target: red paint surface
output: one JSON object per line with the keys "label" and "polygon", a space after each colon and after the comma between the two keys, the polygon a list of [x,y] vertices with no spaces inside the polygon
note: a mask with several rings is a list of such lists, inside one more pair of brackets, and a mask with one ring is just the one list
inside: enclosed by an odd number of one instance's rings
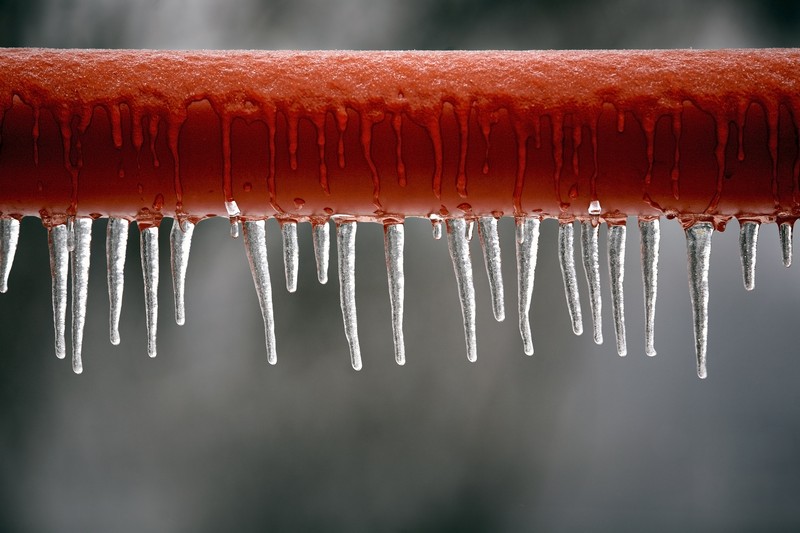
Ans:
{"label": "red paint surface", "polygon": [[236,200],[244,217],[282,216],[300,220],[340,213],[371,220],[408,216],[540,213],[544,216],[587,217],[590,200],[599,200],[604,218],[613,221],[625,215],[700,217],[722,222],[733,216],[763,220],[797,218],[800,195],[798,153],[800,113],[800,50],[608,52],[177,52],[22,50],[0,50],[0,107],[3,111],[0,153],[0,213],[5,216],[42,215],[57,223],[70,214],[151,218],[180,214],[192,217],[227,216],[223,201]]}

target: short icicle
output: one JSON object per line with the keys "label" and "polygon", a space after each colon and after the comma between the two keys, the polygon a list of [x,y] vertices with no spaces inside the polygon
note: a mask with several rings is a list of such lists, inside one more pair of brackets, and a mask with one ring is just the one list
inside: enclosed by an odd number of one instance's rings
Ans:
{"label": "short icicle", "polygon": [[581,310],[579,296],[577,278],[574,260],[574,231],[572,222],[560,222],[559,227],[558,245],[560,266],[564,285],[568,309],[572,325],[573,332],[577,335],[581,335],[583,331]]}
{"label": "short icicle", "polygon": [[503,321],[505,317],[504,304],[504,293],[502,275],[501,254],[497,224],[497,219],[492,216],[487,217],[481,217],[478,222],[478,231],[483,253],[485,265],[489,281],[492,300],[494,317],[498,321]]}
{"label": "short icicle", "polygon": [[343,317],[345,333],[349,346],[352,366],[356,371],[361,370],[362,364],[357,326],[357,319],[355,293],[355,242],[357,225],[356,221],[343,221],[338,224],[337,229],[338,258],[340,293],[340,301]]}
{"label": "short icicle", "polygon": [[0,218],[0,293],[5,293],[8,289],[8,280],[15,256],[19,238],[20,224],[19,220],[12,218]]}
{"label": "short icicle", "polygon": [[792,262],[792,224],[788,223],[781,223],[779,226],[779,232],[783,263],[786,268],[790,267]]}
{"label": "short icicle", "polygon": [[462,311],[468,360],[474,363],[477,359],[475,301],[472,266],[470,257],[469,244],[467,237],[467,223],[463,218],[447,219],[448,246],[454,269]]}
{"label": "short icicle", "polygon": [[69,263],[69,255],[67,243],[68,237],[68,230],[66,224],[61,224],[49,228],[48,239],[52,285],[52,300],[55,336],[55,348],[56,356],[60,359],[64,359],[66,352],[65,341],[67,294],[67,282]]}
{"label": "short icicle", "polygon": [[590,220],[581,221],[581,242],[582,260],[589,291],[590,308],[592,316],[593,332],[593,339],[596,344],[603,344],[602,325],[602,306],[599,257],[599,224],[595,224]]}
{"label": "short icicle", "polygon": [[523,342],[524,354],[533,355],[534,351],[529,315],[532,299],[536,267],[538,256],[538,248],[540,229],[540,220],[536,217],[518,217],[516,221],[516,253],[518,284],[518,296],[519,328]]}
{"label": "short icicle", "polygon": [[707,349],[708,325],[709,275],[712,236],[714,231],[713,225],[708,222],[699,222],[685,230],[687,246],[690,294],[692,303],[697,361],[697,375],[704,380],[707,376],[707,367],[706,363]]}
{"label": "short icicle", "polygon": [[657,294],[658,266],[660,243],[660,224],[658,219],[639,219],[639,223],[641,247],[640,247],[644,294],[646,349],[646,355],[651,357],[657,355],[654,346],[654,331],[655,309]]}
{"label": "short icicle", "polygon": [[435,240],[440,240],[443,234],[442,227],[442,222],[441,218],[437,215],[430,215],[429,218],[432,224],[432,235]]}
{"label": "short icicle", "polygon": [[403,326],[404,294],[404,269],[403,265],[404,243],[404,226],[400,223],[385,224],[384,231],[384,243],[391,311],[395,359],[398,365],[404,365],[406,360],[405,353]]}
{"label": "short icicle", "polygon": [[154,358],[157,353],[156,343],[157,335],[159,266],[158,227],[150,226],[140,230],[140,253],[144,284],[144,294],[147,330],[147,349],[149,357]]}
{"label": "short icicle", "polygon": [[123,297],[124,281],[124,269],[127,249],[129,226],[129,221],[123,218],[111,217],[108,221],[106,237],[107,280],[109,299],[109,333],[111,345],[120,345],[119,325]]}
{"label": "short icicle", "polygon": [[624,266],[626,243],[626,225],[615,225],[608,228],[608,260],[611,283],[612,306],[615,328],[616,344],[618,355],[623,356],[627,355],[626,333],[625,324],[623,283],[624,279]]}
{"label": "short icicle", "polygon": [[297,231],[297,223],[294,221],[281,222],[282,241],[283,245],[284,265],[286,284],[288,292],[296,292],[297,288],[298,267],[299,259],[299,249]]}
{"label": "short icicle", "polygon": [[265,342],[268,362],[272,365],[276,364],[276,345],[271,283],[268,264],[265,221],[260,220],[256,221],[245,221],[243,225],[244,243],[263,319],[265,331]]}
{"label": "short icicle", "polygon": [[234,199],[230,201],[225,201],[224,204],[231,225],[230,230],[230,234],[232,238],[236,239],[239,235],[239,229],[240,219],[241,213],[237,203]]}
{"label": "short icicle", "polygon": [[90,263],[92,218],[81,218],[75,219],[74,228],[74,249],[71,255],[72,285],[72,366],[74,373],[79,374],[83,372],[82,359],[82,345],[86,314]]}
{"label": "short icicle", "polygon": [[185,281],[193,234],[195,228],[195,224],[188,220],[173,219],[173,223],[170,234],[170,259],[173,287],[175,314],[175,320],[178,325],[184,325],[185,321]]}
{"label": "short icicle", "polygon": [[329,224],[325,222],[323,223],[314,223],[312,227],[312,237],[315,256],[317,275],[319,283],[326,284],[328,280],[329,254],[330,246],[330,237]]}
{"label": "short icicle", "polygon": [[740,228],[739,243],[743,277],[744,286],[746,290],[751,291],[754,289],[758,236],[760,224],[755,222],[748,221],[741,224]]}

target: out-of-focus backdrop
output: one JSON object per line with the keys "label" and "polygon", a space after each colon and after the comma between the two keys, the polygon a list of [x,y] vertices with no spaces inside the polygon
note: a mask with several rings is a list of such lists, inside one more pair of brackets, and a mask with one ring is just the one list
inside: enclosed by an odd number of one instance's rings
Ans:
{"label": "out-of-focus backdrop", "polygon": [[[108,343],[103,220],[95,223],[83,376],[73,376],[69,363],[53,356],[47,235],[37,219],[25,219],[8,295],[0,295],[0,529],[11,531],[674,531],[797,530],[800,526],[800,356],[795,328],[800,302],[800,264],[786,271],[781,263],[775,225],[762,228],[755,293],[743,290],[737,246],[738,224],[715,236],[712,256],[709,379],[696,378],[683,234],[676,222],[663,222],[655,359],[645,357],[638,231],[629,223],[625,286],[629,356],[615,355],[606,264],[602,265],[606,344],[594,347],[589,332],[575,338],[570,331],[556,253],[556,223],[544,223],[532,314],[536,356],[525,357],[517,329],[512,220],[501,220],[508,320],[498,325],[492,318],[477,238],[473,243],[478,309],[478,363],[466,361],[456,287],[445,241],[433,241],[428,221],[408,221],[406,252],[406,367],[394,363],[380,226],[361,224],[357,240],[357,297],[364,370],[352,371],[341,322],[335,275],[325,287],[316,283],[309,227],[302,225],[299,291],[291,296],[284,289],[278,226],[268,226],[279,354],[277,367],[266,364],[260,315],[241,240],[230,239],[226,220],[204,222],[197,228],[187,280],[188,324],[174,325],[166,230],[162,232],[159,357],[147,359],[138,239],[130,235],[120,347]],[[0,45],[8,46],[174,48],[536,49],[797,46],[800,42],[800,3],[787,1],[656,2],[568,0],[528,2],[510,0],[180,1],[29,0],[0,2]],[[585,285],[581,279],[584,313],[588,315]]]}

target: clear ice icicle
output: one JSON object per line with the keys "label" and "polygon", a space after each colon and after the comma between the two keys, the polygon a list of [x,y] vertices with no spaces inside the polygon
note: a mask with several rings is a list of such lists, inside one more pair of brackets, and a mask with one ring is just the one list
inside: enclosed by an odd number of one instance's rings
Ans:
{"label": "clear ice icicle", "polygon": [[602,308],[600,276],[599,253],[599,225],[593,224],[591,220],[581,221],[581,242],[582,260],[589,291],[590,308],[592,316],[593,332],[593,339],[596,344],[603,344],[601,309]]}
{"label": "clear ice icicle", "polygon": [[504,304],[504,294],[501,263],[501,255],[499,239],[497,227],[497,220],[493,217],[481,217],[478,222],[478,231],[483,253],[485,265],[489,281],[492,300],[494,317],[498,321],[503,321],[505,317]]}
{"label": "clear ice icicle", "polygon": [[749,221],[741,224],[740,229],[739,242],[744,286],[746,290],[750,291],[754,289],[754,283],[757,254],[757,243],[760,224]]}
{"label": "clear ice icicle", "polygon": [[297,289],[298,266],[299,260],[299,250],[297,232],[297,223],[293,221],[282,222],[281,226],[286,284],[287,290],[294,293]]}
{"label": "clear ice icicle", "polygon": [[69,263],[69,253],[67,244],[68,236],[68,230],[66,225],[62,224],[49,228],[48,239],[52,285],[52,300],[55,336],[55,351],[58,358],[63,359],[66,353],[65,340],[67,297],[67,282]]}
{"label": "clear ice icicle", "polygon": [[19,237],[20,225],[19,220],[12,218],[0,218],[0,293],[5,293],[8,289],[8,280],[15,256]]}
{"label": "clear ice icicle", "polygon": [[443,231],[442,230],[442,226],[443,226],[441,217],[437,215],[430,215],[429,218],[432,224],[432,235],[435,240],[440,240],[442,236]]}
{"label": "clear ice icicle", "polygon": [[573,332],[577,335],[581,335],[583,331],[581,310],[579,296],[577,278],[574,261],[574,231],[572,223],[565,223],[561,222],[559,226],[558,245],[560,266],[562,275],[568,309],[572,325]]}
{"label": "clear ice icicle", "polygon": [[403,329],[404,289],[404,271],[403,264],[404,242],[404,224],[395,223],[384,226],[384,242],[390,301],[395,357],[397,364],[405,365],[405,351]]}
{"label": "clear ice icicle", "polygon": [[183,325],[185,322],[185,281],[191,247],[192,236],[195,228],[195,224],[188,220],[181,221],[174,218],[170,234],[170,259],[173,287],[175,314],[175,320],[178,325]]}
{"label": "clear ice icicle", "polygon": [[657,355],[654,346],[654,331],[655,309],[657,294],[658,264],[660,243],[660,224],[658,219],[640,219],[639,224],[641,247],[640,245],[642,273],[644,292],[646,348],[646,354],[651,357]]}
{"label": "clear ice icicle", "polygon": [[231,226],[230,231],[231,237],[235,239],[239,237],[239,226],[241,213],[238,205],[234,199],[230,201],[225,201],[224,204],[226,211],[228,214]]}
{"label": "clear ice icicle", "polygon": [[156,343],[157,335],[158,301],[159,263],[158,227],[153,226],[140,230],[140,252],[143,275],[147,332],[147,348],[149,357],[154,358],[157,353]]}
{"label": "clear ice icicle", "polygon": [[318,279],[321,284],[326,284],[328,280],[329,254],[330,244],[330,238],[329,225],[326,221],[325,223],[314,223],[312,227],[312,235],[316,264],[317,275]]}
{"label": "clear ice icicle", "polygon": [[129,221],[122,218],[111,217],[108,221],[106,237],[107,280],[109,299],[109,334],[111,344],[116,345],[120,344],[119,325],[123,297],[124,279],[124,270],[128,239]]}
{"label": "clear ice icicle", "polygon": [[707,376],[707,369],[706,365],[708,326],[709,272],[712,238],[714,227],[710,222],[699,222],[685,230],[687,246],[690,294],[692,305],[697,361],[697,375],[704,380]]}
{"label": "clear ice icicle", "polygon": [[244,243],[263,319],[265,330],[265,342],[268,362],[274,365],[276,361],[276,346],[271,282],[268,263],[265,224],[263,220],[244,222]]}
{"label": "clear ice icicle", "polygon": [[90,260],[92,218],[76,218],[74,225],[74,249],[71,256],[72,268],[72,369],[78,375],[83,372],[82,359],[82,345],[87,303]]}
{"label": "clear ice icicle", "polygon": [[534,284],[535,272],[538,256],[538,247],[540,227],[540,220],[535,217],[521,217],[516,219],[516,251],[518,286],[518,295],[519,327],[523,343],[524,352],[528,355],[533,355],[534,351],[529,316]]}
{"label": "clear ice icicle", "polygon": [[467,223],[463,218],[447,219],[448,246],[454,269],[462,312],[468,361],[475,362],[477,358],[475,309],[475,298],[472,267],[470,256],[469,243],[466,233]]}
{"label": "clear ice icicle", "polygon": [[338,224],[337,229],[338,259],[340,294],[340,303],[342,311],[345,333],[349,346],[352,366],[356,371],[361,370],[362,364],[357,326],[357,319],[355,293],[355,243],[357,223],[353,221],[345,221]]}
{"label": "clear ice icicle", "polygon": [[792,262],[792,225],[788,223],[781,223],[779,226],[779,232],[783,263],[786,268],[790,267]]}
{"label": "clear ice icicle", "polygon": [[611,283],[612,309],[614,320],[617,352],[621,356],[627,355],[626,339],[623,284],[624,278],[624,264],[626,244],[626,225],[615,225],[608,228],[608,260]]}

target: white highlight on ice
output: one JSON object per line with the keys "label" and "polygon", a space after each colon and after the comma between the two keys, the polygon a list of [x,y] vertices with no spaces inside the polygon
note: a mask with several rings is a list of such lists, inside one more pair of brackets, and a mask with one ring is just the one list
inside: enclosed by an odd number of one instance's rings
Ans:
{"label": "white highlight on ice", "polygon": [[624,275],[624,264],[626,245],[626,225],[615,225],[608,228],[608,260],[611,283],[612,305],[612,311],[614,319],[617,352],[621,356],[625,356],[627,352],[624,307],[624,291],[623,287]]}
{"label": "white highlight on ice", "polygon": [[439,215],[431,214],[429,218],[432,224],[432,235],[435,240],[440,240],[442,236],[443,232],[442,228],[443,224],[442,223],[442,219]]}
{"label": "white highlight on ice", "polygon": [[358,335],[355,293],[355,243],[357,224],[354,220],[338,222],[337,229],[338,259],[340,294],[340,303],[342,311],[345,333],[350,348],[351,362],[353,368],[358,371],[362,369],[362,362]]}
{"label": "white highlight on ice", "polygon": [[107,280],[109,299],[109,333],[111,345],[120,345],[119,325],[123,297],[124,281],[124,268],[125,264],[129,229],[129,221],[123,218],[111,217],[108,221],[106,235]]}
{"label": "white highlight on ice", "polygon": [[469,242],[467,238],[467,223],[463,218],[447,219],[448,244],[457,283],[462,312],[468,360],[474,363],[477,359],[475,305],[475,298],[472,267],[469,248]]}
{"label": "white highlight on ice", "polygon": [[760,224],[751,221],[741,223],[740,227],[739,244],[744,286],[746,290],[750,291],[754,289],[756,263],[757,255],[757,246]]}
{"label": "white highlight on ice", "polygon": [[474,220],[471,219],[467,221],[466,229],[466,233],[465,233],[467,240],[471,242],[473,238],[474,232],[474,228],[475,224]]}
{"label": "white highlight on ice", "polygon": [[175,320],[178,325],[183,325],[185,322],[185,281],[193,234],[195,228],[195,224],[188,220],[181,221],[174,218],[170,234],[170,260],[172,277],[175,312]]}
{"label": "white highlight on ice", "polygon": [[74,227],[75,217],[70,215],[67,219],[67,249],[70,253],[74,250],[75,244]]}
{"label": "white highlight on ice", "polygon": [[293,221],[287,221],[281,223],[285,275],[286,285],[288,292],[296,292],[297,288],[298,267],[299,259],[299,249],[297,231],[297,223]]}
{"label": "white highlight on ice", "polygon": [[404,365],[406,360],[405,353],[403,326],[404,294],[404,267],[403,263],[404,243],[404,226],[400,222],[384,225],[384,244],[391,312],[395,359],[398,365]]}
{"label": "white highlight on ice", "polygon": [[483,253],[484,262],[488,277],[490,288],[494,316],[497,321],[503,321],[505,317],[504,304],[504,293],[501,263],[501,252],[496,218],[489,216],[487,217],[481,217],[478,222],[478,231]]}
{"label": "white highlight on ice", "polygon": [[157,351],[156,343],[157,339],[158,299],[159,265],[158,227],[153,226],[140,230],[140,253],[144,284],[144,294],[147,330],[147,349],[149,357],[156,357]]}
{"label": "white highlight on ice", "polygon": [[783,263],[786,268],[790,267],[792,262],[792,238],[793,230],[791,223],[781,223],[779,226],[779,232]]}
{"label": "white highlight on ice", "polygon": [[276,346],[271,282],[268,263],[265,224],[263,220],[244,222],[244,244],[262,314],[265,330],[265,342],[268,362],[272,365],[276,364]]}
{"label": "white highlight on ice", "polygon": [[581,335],[583,331],[581,310],[579,296],[577,278],[574,261],[574,231],[572,222],[560,222],[559,227],[558,242],[559,258],[568,309],[572,325],[573,332],[577,335]]}
{"label": "white highlight on ice", "polygon": [[72,368],[77,375],[83,372],[82,359],[82,345],[85,322],[88,291],[90,260],[92,218],[77,218],[74,223],[74,249],[71,255],[72,281]]}
{"label": "white highlight on ice", "polygon": [[8,280],[15,256],[16,251],[19,238],[20,224],[19,220],[12,218],[0,218],[0,293],[5,293],[8,289]]}
{"label": "white highlight on ice", "polygon": [[536,217],[518,217],[516,221],[516,253],[518,284],[518,298],[519,328],[523,342],[524,354],[533,355],[534,351],[529,316],[534,285],[535,272],[538,256],[538,248],[540,229],[540,220]]}
{"label": "white highlight on ice", "polygon": [[590,220],[581,221],[581,246],[583,266],[589,291],[590,309],[592,317],[593,331],[593,340],[598,345],[603,343],[602,326],[602,308],[600,274],[599,255],[599,224],[595,224]]}
{"label": "white highlight on ice", "polygon": [[707,367],[706,363],[707,355],[708,322],[709,274],[711,245],[714,228],[710,222],[699,222],[685,230],[687,242],[687,247],[690,293],[692,304],[697,361],[697,375],[702,379],[707,378]]}
{"label": "white highlight on ice", "polygon": [[55,339],[55,350],[57,358],[64,359],[66,353],[65,340],[67,297],[67,282],[69,263],[69,253],[67,244],[68,238],[68,230],[66,225],[62,224],[49,228],[48,239],[52,285],[52,299]]}
{"label": "white highlight on ice", "polygon": [[590,202],[588,209],[588,213],[592,215],[599,215],[602,211],[602,209],[599,201],[598,200],[594,200]]}
{"label": "white highlight on ice", "polygon": [[235,200],[230,201],[225,201],[224,205],[229,217],[231,225],[230,232],[232,238],[236,239],[239,235],[239,218],[241,214],[239,207]]}
{"label": "white highlight on ice", "polygon": [[312,226],[312,237],[315,256],[317,275],[318,279],[321,284],[326,284],[328,280],[329,257],[330,243],[330,236],[329,225],[327,222],[319,223],[314,222]]}
{"label": "white highlight on ice", "polygon": [[658,219],[640,219],[638,223],[640,231],[640,246],[642,273],[644,292],[645,322],[646,354],[651,357],[657,355],[654,346],[654,330],[655,308],[657,293],[658,266],[660,243],[660,223]]}

